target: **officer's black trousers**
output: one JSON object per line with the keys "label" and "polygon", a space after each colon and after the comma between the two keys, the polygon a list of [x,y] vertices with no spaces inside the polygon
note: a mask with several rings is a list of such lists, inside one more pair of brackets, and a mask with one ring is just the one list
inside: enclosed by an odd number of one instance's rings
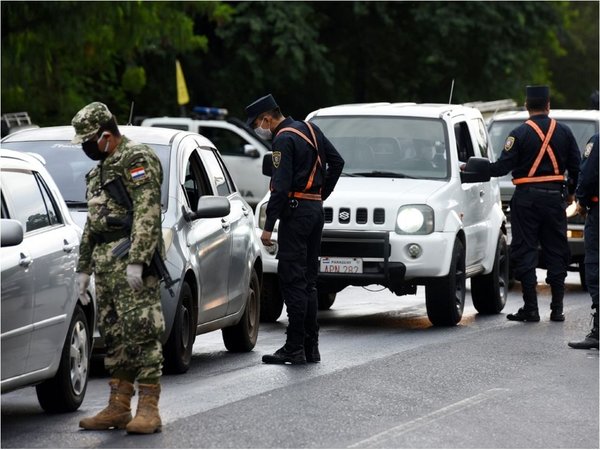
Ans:
{"label": "officer's black trousers", "polygon": [[560,191],[548,192],[539,191],[534,189],[517,187],[511,201],[511,227],[512,231],[511,252],[511,261],[514,268],[515,278],[521,282],[526,309],[537,309],[536,283],[537,285],[536,269],[538,261],[538,244],[542,246],[547,270],[546,282],[551,286],[553,298],[560,296],[560,302],[564,293],[564,286],[570,254],[566,233],[567,229],[567,221],[565,213],[566,203],[563,195]]}
{"label": "officer's black trousers", "polygon": [[305,339],[317,340],[318,336],[317,314],[318,302],[316,284],[318,272],[318,259],[324,220],[322,202],[318,201],[300,200],[296,208],[290,208],[281,216],[278,232],[278,273],[281,291],[287,310],[289,324],[287,330],[286,346],[288,350],[293,351],[303,347]]}
{"label": "officer's black trousers", "polygon": [[592,308],[598,310],[599,300],[599,211],[598,203],[588,211],[586,219],[584,231],[585,253],[585,257],[584,261],[586,278],[585,282],[592,299]]}

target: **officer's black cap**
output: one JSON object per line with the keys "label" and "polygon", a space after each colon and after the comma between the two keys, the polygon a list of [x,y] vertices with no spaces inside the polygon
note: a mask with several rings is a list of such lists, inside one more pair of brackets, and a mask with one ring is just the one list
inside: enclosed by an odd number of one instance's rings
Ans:
{"label": "officer's black cap", "polygon": [[265,96],[260,98],[252,103],[246,107],[247,120],[246,122],[250,127],[258,116],[263,113],[278,108],[278,106],[274,98],[271,94]]}
{"label": "officer's black cap", "polygon": [[550,93],[549,87],[544,85],[538,85],[534,86],[526,86],[526,99],[537,99],[544,100],[549,99]]}

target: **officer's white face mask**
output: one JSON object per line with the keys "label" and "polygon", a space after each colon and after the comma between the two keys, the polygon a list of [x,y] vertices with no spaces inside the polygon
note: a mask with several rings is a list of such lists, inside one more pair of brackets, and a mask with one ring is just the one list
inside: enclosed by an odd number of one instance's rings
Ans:
{"label": "officer's white face mask", "polygon": [[263,118],[259,126],[254,129],[254,131],[257,135],[260,138],[264,140],[271,140],[272,138],[272,133],[270,129],[267,129],[261,128],[262,123],[264,122],[265,118]]}

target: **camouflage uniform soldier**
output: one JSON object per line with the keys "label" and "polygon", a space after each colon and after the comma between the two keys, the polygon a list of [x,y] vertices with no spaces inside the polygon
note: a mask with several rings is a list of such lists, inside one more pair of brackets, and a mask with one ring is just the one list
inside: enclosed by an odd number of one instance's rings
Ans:
{"label": "camouflage uniform soldier", "polygon": [[[82,419],[79,427],[96,430],[125,427],[128,433],[152,433],[161,430],[161,421],[158,410],[163,357],[160,339],[164,329],[164,320],[161,309],[159,280],[149,269],[152,256],[156,249],[164,253],[161,230],[161,197],[162,168],[159,160],[149,146],[135,143],[120,134],[115,118],[103,103],[94,102],[81,109],[71,121],[76,133],[72,143],[80,143],[87,156],[100,163],[86,175],[88,214],[81,243],[78,267],[81,295],[85,295],[90,276],[94,272],[99,316],[99,324],[107,349],[105,365],[111,374],[109,405],[96,416]],[[108,187],[120,178],[134,209],[129,212]],[[138,381],[139,399],[136,417],[132,420],[130,404],[136,379]],[[115,256],[113,249],[129,240],[131,245],[128,254]]]}

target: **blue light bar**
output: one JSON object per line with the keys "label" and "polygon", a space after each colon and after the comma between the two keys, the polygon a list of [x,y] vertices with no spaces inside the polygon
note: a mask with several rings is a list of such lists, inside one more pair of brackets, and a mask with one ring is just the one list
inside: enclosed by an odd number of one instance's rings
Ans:
{"label": "blue light bar", "polygon": [[211,107],[201,106],[196,106],[193,108],[193,112],[204,115],[211,116],[225,116],[228,114],[228,110],[224,108]]}

